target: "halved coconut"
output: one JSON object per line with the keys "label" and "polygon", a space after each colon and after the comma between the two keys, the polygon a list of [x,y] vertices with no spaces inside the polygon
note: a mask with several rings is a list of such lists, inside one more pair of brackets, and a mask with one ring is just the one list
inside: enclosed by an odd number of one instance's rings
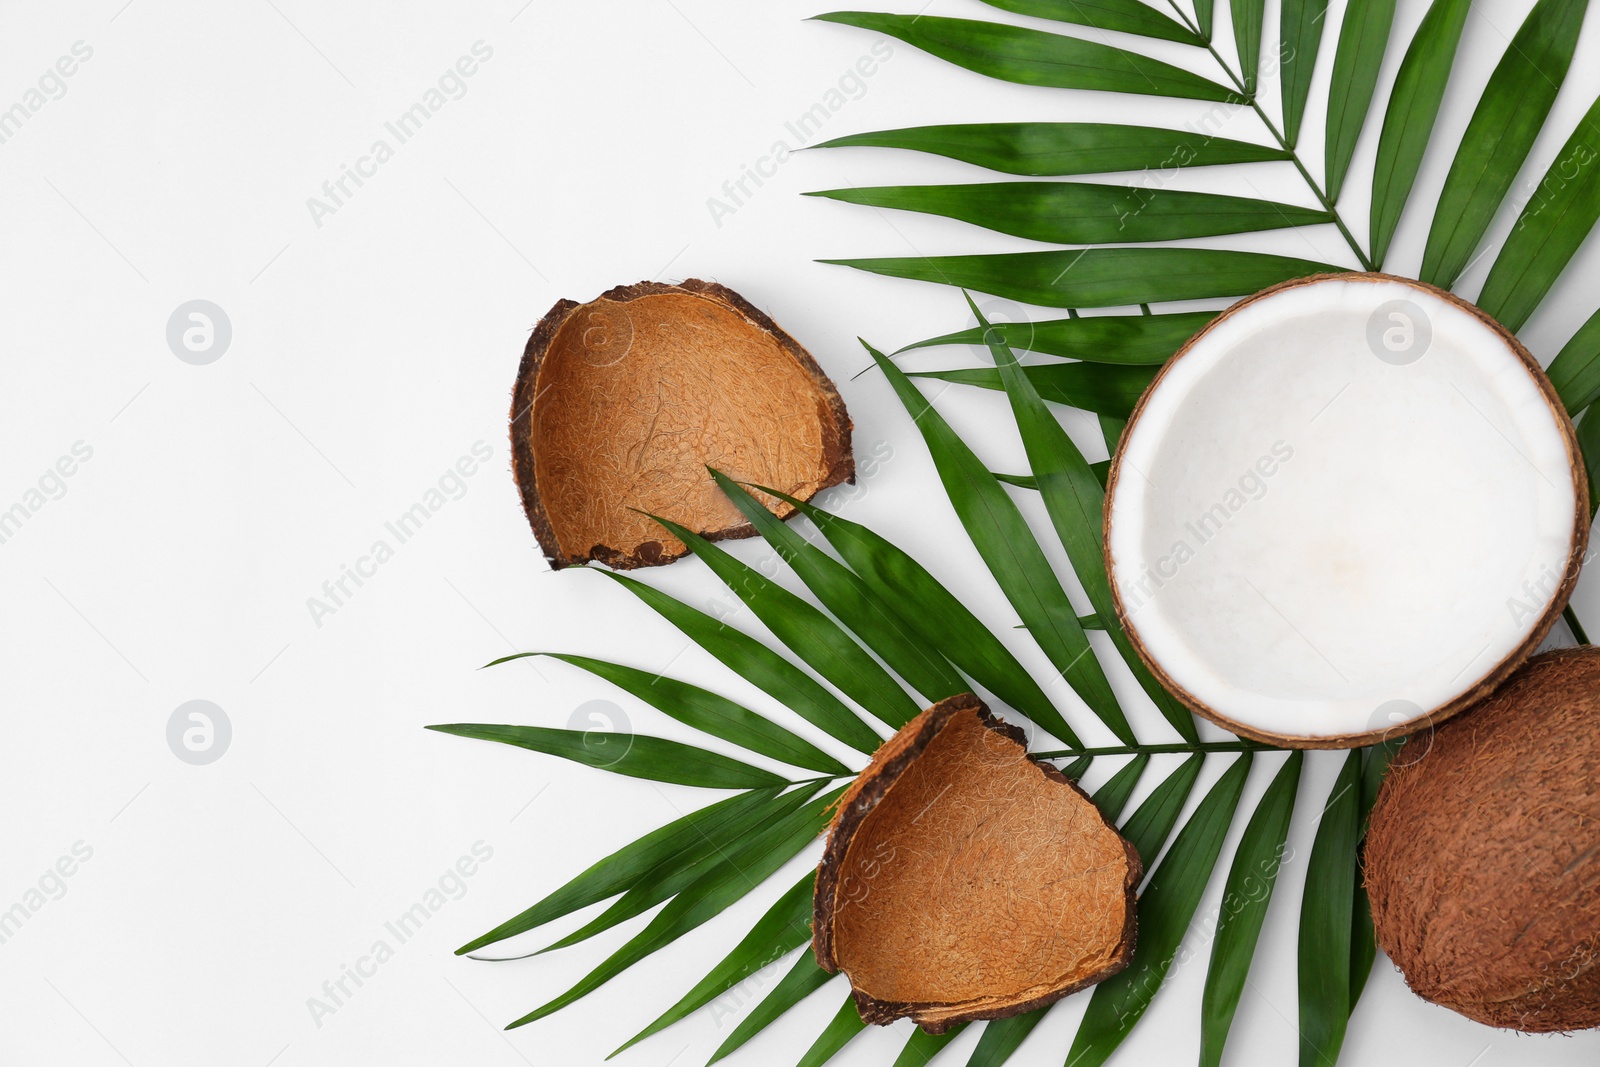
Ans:
{"label": "halved coconut", "polygon": [[1479,699],[1531,654],[1556,619],[1574,588],[1588,533],[1586,482],[1572,426],[1544,373],[1514,336],[1479,310],[1432,286],[1380,274],[1340,274],[1294,280],[1246,299],[1219,316],[1180,350],[1143,395],[1120,442],[1110,471],[1105,516],[1105,550],[1119,616],[1152,673],[1194,710],[1242,736],[1294,747],[1350,747],[1400,735],[1445,718]]}
{"label": "halved coconut", "polygon": [[[692,279],[676,286],[647,282],[612,289],[587,305],[561,299],[536,326],[524,352],[514,392],[511,420],[512,462],[527,516],[544,553],[555,568],[596,560],[624,569],[672,562],[686,549],[644,513],[664,516],[712,539],[749,536],[755,531],[709,477],[708,464],[737,479],[772,486],[802,500],[854,476],[849,417],[836,388],[805,349],[763,313],[724,286]],[[783,517],[793,509],[771,500]]]}
{"label": "halved coconut", "polygon": [[1141,874],[1140,858],[1088,798],[1058,771],[1027,757],[1020,730],[995,718],[976,697],[966,693],[934,704],[887,741],[841,800],[816,881],[813,949],[823,969],[848,973],[862,1019],[879,1025],[907,1016],[933,1034],[961,1021],[1004,1017],[1039,1008],[1122,970],[1132,958],[1135,927],[1134,893]]}

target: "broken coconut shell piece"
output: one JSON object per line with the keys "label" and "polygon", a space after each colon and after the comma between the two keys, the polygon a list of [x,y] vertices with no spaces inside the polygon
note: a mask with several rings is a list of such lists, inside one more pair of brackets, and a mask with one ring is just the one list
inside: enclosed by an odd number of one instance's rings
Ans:
{"label": "broken coconut shell piece", "polygon": [[[676,286],[647,282],[612,289],[586,305],[561,299],[536,326],[524,352],[514,392],[511,422],[513,467],[527,516],[544,553],[555,568],[596,560],[623,569],[668,563],[686,553],[685,547],[647,516],[661,514],[713,540],[749,536],[754,530],[710,478],[708,465],[740,480],[771,486],[803,501],[825,488],[854,478],[849,419],[839,392],[805,349],[754,306],[724,286],[692,279]],[[793,512],[791,505],[771,500],[782,518]]]}
{"label": "broken coconut shell piece", "polygon": [[935,1035],[960,1022],[1007,1017],[1045,1006],[1122,970],[1131,960],[1135,935],[1135,890],[1142,872],[1139,856],[1086,795],[1054,768],[1028,758],[1020,730],[995,718],[975,695],[948,698],[921,713],[881,747],[840,802],[816,881],[813,951],[824,970],[848,974],[861,1018],[877,1025],[908,1017]]}
{"label": "broken coconut shell piece", "polygon": [[1559,616],[1576,582],[1589,532],[1588,488],[1572,425],[1545,373],[1512,334],[1480,310],[1433,286],[1381,274],[1337,274],[1294,280],[1246,299],[1214,319],[1167,363],[1138,403],[1111,464],[1106,500],[1104,543],[1118,617],[1151,672],[1188,707],[1237,734],[1270,744],[1312,748],[1365,746],[1445,719],[1485,696],[1533,652]]}

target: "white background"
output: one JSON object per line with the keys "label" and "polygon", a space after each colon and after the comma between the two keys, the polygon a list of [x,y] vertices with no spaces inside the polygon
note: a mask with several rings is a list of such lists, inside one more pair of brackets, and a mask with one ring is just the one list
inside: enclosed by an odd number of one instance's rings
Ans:
{"label": "white background", "polygon": [[[761,156],[873,46],[874,34],[802,20],[827,7],[793,0],[319,5],[299,0],[106,0],[8,5],[0,13],[0,108],[11,106],[79,40],[94,54],[0,151],[0,282],[5,375],[0,397],[0,510],[18,501],[79,440],[94,453],[0,550],[6,742],[0,750],[0,910],[20,901],[78,841],[94,853],[0,950],[0,1062],[23,1064],[594,1064],[697,980],[803,866],[569,1010],[503,1037],[498,1027],[561,991],[623,940],[621,931],[556,955],[495,966],[450,954],[597,858],[706,799],[515,750],[424,732],[424,723],[465,720],[563,725],[587,699],[614,699],[641,731],[683,738],[686,731],[561,663],[475,669],[512,648],[582,651],[677,674],[780,712],[599,575],[548,572],[520,513],[503,438],[509,390],[526,333],[552,302],[647,278],[721,280],[772,313],[840,381],[856,424],[858,453],[887,455],[857,489],[823,499],[918,553],[1004,635],[1015,621],[957,528],[912,426],[853,341],[858,334],[890,347],[966,324],[958,293],[813,263],[815,258],[1029,248],[961,225],[798,197],[803,190],[898,181],[986,179],[949,161],[862,150],[798,154],[720,225],[706,203]],[[829,121],[828,135],[916,123],[1037,118],[1186,122],[1206,106],[1003,86],[896,44],[891,57]],[[1594,1064],[1600,1040],[1499,1034],[1415,999],[1381,959],[1346,1045],[1345,1064]],[[1295,1055],[1294,935],[1303,862],[1286,866],[1230,1043],[1231,1063],[1285,1063]],[[1455,80],[1414,200],[1431,202],[1481,85],[1529,3],[1486,0],[1469,17]],[[306,204],[481,39],[493,58],[348,201],[317,224]],[[362,988],[318,1024],[307,1003],[480,840],[494,855]],[[306,604],[481,440],[494,457],[320,627]],[[1117,1062],[1186,1062],[1196,1054],[1202,966],[1180,967]],[[1591,310],[1599,253],[1591,241],[1523,335],[1546,362]],[[623,1064],[700,1064],[749,1007],[727,1000],[624,1055]],[[178,704],[200,697],[226,709],[234,739],[217,763],[191,767],[167,748],[166,722]],[[1600,44],[1591,25],[1524,183],[1536,181],[1600,86]],[[213,365],[181,363],[164,338],[172,310],[197,297],[226,309],[234,340]],[[1023,467],[1009,419],[994,398],[954,392],[939,404],[999,470]],[[793,1062],[843,1000],[842,978],[748,1047],[740,1063]],[[1061,1063],[1085,997],[1054,1010],[1014,1062]],[[1333,228],[1225,242],[1349,264]],[[1311,758],[1292,839],[1301,856],[1340,756]],[[725,602],[715,581],[692,559],[647,578],[698,603]],[[906,1036],[905,1024],[860,1037],[840,1062],[887,1065]],[[1369,122],[1345,202],[1361,233],[1376,127]],[[1406,217],[1389,267],[1416,270],[1427,211]],[[1260,192],[1309,203],[1286,164],[1247,171]],[[1199,170],[1184,185],[1248,193],[1236,176]],[[928,14],[994,16],[975,0],[933,0]],[[1306,117],[1308,155],[1319,155],[1323,92]],[[1426,5],[1402,0],[1396,33],[1409,36]],[[1255,119],[1239,115],[1224,134],[1264,141]],[[1084,735],[1101,737],[1080,705],[1068,705]],[[1261,759],[1248,805],[1277,763]],[[1592,583],[1577,605],[1600,622]],[[545,931],[506,948],[540,947]],[[1487,260],[1462,285],[1473,295]]]}

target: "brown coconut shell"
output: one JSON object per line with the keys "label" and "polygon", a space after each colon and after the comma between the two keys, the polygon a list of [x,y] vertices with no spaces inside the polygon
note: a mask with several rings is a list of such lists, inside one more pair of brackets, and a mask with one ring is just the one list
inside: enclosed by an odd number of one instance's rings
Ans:
{"label": "brown coconut shell", "polygon": [[1418,996],[1488,1025],[1529,1032],[1572,1031],[1600,1026],[1600,649],[1588,647],[1546,653],[1529,661],[1481,706],[1430,732],[1414,735],[1397,754],[1374,806],[1365,852],[1365,875],[1378,941]]}
{"label": "brown coconut shell", "polygon": [[[806,350],[753,305],[722,285],[692,279],[676,285],[647,282],[614,288],[586,305],[562,299],[539,321],[526,346],[514,390],[510,429],[514,473],[534,535],[554,568],[596,560],[620,569],[669,563],[687,552],[647,515],[667,517],[713,540],[750,536],[754,531],[706,472],[710,465],[736,479],[775,487],[801,500],[854,477],[850,420],[837,389]],[[766,502],[785,518],[794,508],[776,499]]]}
{"label": "brown coconut shell", "polygon": [[1122,970],[1131,960],[1135,938],[1135,893],[1142,871],[1140,857],[1085,794],[1053,767],[1029,759],[1020,730],[994,717],[976,696],[965,694],[944,700],[921,713],[882,746],[840,802],[816,881],[813,951],[823,969],[848,974],[862,1019],[882,1025],[904,1016],[935,1035],[960,1022],[1007,1017],[1045,1006]]}
{"label": "brown coconut shell", "polygon": [[1152,656],[1132,623],[1116,581],[1110,584],[1117,617],[1141,660],[1162,685],[1191,710],[1237,735],[1277,747],[1312,749],[1341,749],[1362,747],[1401,737],[1446,720],[1483,700],[1534,653],[1557,621],[1575,589],[1589,537],[1588,484],[1586,470],[1572,421],[1544,370],[1516,336],[1487,313],[1450,292],[1421,281],[1378,272],[1320,273],[1279,283],[1250,296],[1229,307],[1189,339],[1158,372],[1134,408],[1109,465],[1103,517],[1103,545],[1108,573],[1115,573],[1110,535],[1113,494],[1121,473],[1126,444],[1159,383],[1203,337],[1241,309],[1278,292],[1331,279],[1397,282],[1429,293],[1470,313],[1493,330],[1523,365],[1539,389],[1564,438],[1570,464],[1574,496],[1573,535],[1566,568],[1550,602],[1527,637],[1469,689],[1452,700],[1411,721],[1361,733],[1310,738],[1269,732],[1239,722],[1211,707],[1173,680],[1161,663]]}

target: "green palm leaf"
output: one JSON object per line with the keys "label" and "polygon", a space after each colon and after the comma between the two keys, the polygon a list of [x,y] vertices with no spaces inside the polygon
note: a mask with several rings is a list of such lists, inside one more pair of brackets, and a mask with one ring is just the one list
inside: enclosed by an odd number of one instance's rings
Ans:
{"label": "green palm leaf", "polygon": [[1015,709],[1049,729],[1069,729],[1040,686],[993,633],[916,560],[872,530],[785,495],[769,487],[755,487],[800,508],[819,531],[885,604],[899,606],[901,618],[966,674]]}
{"label": "green palm leaf", "polygon": [[755,639],[639,581],[611,571],[595,569],[625,587],[687,635],[698,646],[834,738],[869,756],[881,743],[881,737],[840,700],[803,670]]}
{"label": "green palm leaf", "polygon": [[1592,519],[1600,505],[1600,415],[1592,406],[1577,425],[1577,439],[1586,469],[1590,493],[1590,510]]}
{"label": "green palm leaf", "polygon": [[1177,67],[1101,43],[998,23],[929,16],[894,15],[872,12],[838,12],[815,16],[817,20],[848,25],[890,35],[948,62],[991,78],[1028,85],[1153,95],[1225,102],[1237,99],[1235,94],[1221,85]]}
{"label": "green palm leaf", "polygon": [[893,362],[873,348],[866,346],[924,437],[953,508],[998,584],[1054,667],[1105,724],[1122,740],[1133,744],[1134,735],[1097,659],[1093,656],[1077,614],[1017,506],[994,477]]}
{"label": "green palm leaf", "polygon": [[1353,749],[1345,760],[1320,819],[1307,866],[1306,885],[1301,914],[1299,942],[1299,1022],[1301,1067],[1336,1062],[1350,1016],[1352,937],[1357,870],[1356,857],[1360,817],[1362,752]]}
{"label": "green palm leaf", "polygon": [[799,1060],[797,1067],[820,1067],[831,1059],[866,1027],[852,997],[848,996],[823,1031]]}
{"label": "green palm leaf", "polygon": [[723,860],[682,891],[638,934],[566,992],[513,1022],[508,1028],[516,1028],[540,1019],[584,997],[628,968],[713,917],[753,889],[794,856],[820,833],[828,821],[828,811],[845,789],[842,785],[780,820],[769,823],[734,844],[723,854]]}
{"label": "green palm leaf", "polygon": [[1512,40],[1488,82],[1460,144],[1439,197],[1419,279],[1445,288],[1454,284],[1480,242],[1542,128],[1570,65],[1588,0],[1539,0]]}
{"label": "green palm leaf", "polygon": [[1379,140],[1374,173],[1371,212],[1370,259],[1380,269],[1419,170],[1442,100],[1471,0],[1434,0],[1401,63],[1387,108]]}
{"label": "green palm leaf", "polygon": [[[994,323],[988,328],[998,332],[1009,347],[1093,363],[1139,365],[1164,364],[1183,344],[1215,316],[1209,312],[1188,312],[1157,315],[1111,315],[1026,322]],[[978,326],[920,341],[901,348],[895,355],[916,349],[949,345],[985,345],[985,328]]]}
{"label": "green palm leaf", "polygon": [[665,529],[680,540],[726,584],[786,646],[857,703],[896,729],[915,717],[920,708],[878,662],[821,611],[703,537],[672,521],[653,516]]}
{"label": "green palm leaf", "polygon": [[1171,834],[1203,767],[1204,754],[1196,753],[1189,756],[1153,790],[1121,828],[1121,833],[1134,845],[1144,864],[1147,874],[1154,868],[1163,846]]}
{"label": "green palm leaf", "polygon": [[811,951],[802,951],[791,968],[767,996],[741,1021],[708,1061],[708,1067],[729,1055],[774,1022],[790,1009],[833,980],[836,976],[821,969]]}
{"label": "green palm leaf", "polygon": [[1241,754],[1208,793],[1180,831],[1147,884],[1139,905],[1139,940],[1131,966],[1096,986],[1067,1059],[1076,1067],[1096,1067],[1105,1062],[1143,1014],[1171,968],[1194,913],[1210,879],[1242,792],[1252,758],[1249,752]]}
{"label": "green palm leaf", "polygon": [[1256,93],[1263,20],[1265,13],[1265,0],[1231,0],[1230,5],[1236,48],[1242,70],[1245,93],[1252,96]]}
{"label": "green palm leaf", "polygon": [[1018,253],[821,260],[887,276],[942,283],[1042,306],[1088,308],[1243,296],[1291,278],[1341,269],[1328,264],[1268,254],[1199,248],[1113,248]]}
{"label": "green palm leaf", "polygon": [[1303,762],[1303,752],[1291,752],[1259,803],[1245,829],[1228,874],[1202,1000],[1200,1067],[1217,1067],[1243,990],[1283,858]]}
{"label": "green palm leaf", "polygon": [[1327,0],[1281,0],[1281,48],[1280,75],[1285,142],[1291,147],[1297,144],[1305,108],[1310,92],[1315,63],[1323,34],[1323,20],[1327,10]]}
{"label": "green palm leaf", "polygon": [[965,1067],[1002,1067],[1043,1019],[1049,1009],[1040,1009],[1019,1015],[992,1021],[987,1023]]}
{"label": "green palm leaf", "polygon": [[[1358,851],[1358,859],[1354,890],[1354,912],[1352,930],[1349,1004],[1352,1010],[1359,1000],[1373,969],[1376,957],[1375,930]],[[1364,842],[1372,809],[1392,757],[1404,741],[1396,740],[1381,743],[1364,750],[1361,778],[1360,825],[1358,837]]]}
{"label": "green palm leaf", "polygon": [[702,688],[652,672],[579,655],[556,653],[524,653],[496,659],[495,664],[540,655],[578,666],[614,684],[680,722],[760,754],[794,766],[839,776],[851,773],[849,768],[791,731],[725,697]]}
{"label": "green palm leaf", "polygon": [[1325,165],[1325,190],[1330,201],[1337,201],[1354,154],[1356,143],[1367,118],[1392,27],[1396,0],[1350,0],[1346,8],[1333,65],[1326,122]]}
{"label": "green palm leaf", "polygon": [[[1010,401],[1032,471],[1058,536],[1097,616],[1109,622],[1117,618],[1104,558],[1102,525],[1105,502],[1104,492],[1087,461],[1044,402],[1029,373],[1024,372],[1014,353],[997,333],[989,333],[988,342],[998,373]],[[1190,741],[1199,741],[1192,714],[1165,690],[1144,665],[1121,625],[1109,625],[1106,631],[1141,687],[1179,735]],[[982,328],[989,325],[969,296],[969,305]],[[1066,364],[1062,367],[1093,366]]]}
{"label": "green palm leaf", "polygon": [[523,912],[456,950],[459,956],[538,927],[553,920],[626,891],[664,863],[668,863],[699,842],[709,839],[727,825],[738,827],[742,817],[754,816],[763,817],[780,790],[776,787],[742,793],[701,808],[647,834],[596,863]]}
{"label": "green palm leaf", "polygon": [[1283,160],[1290,158],[1284,150],[1209,135],[1209,131],[1201,132],[1104,123],[1008,122],[935,125],[849,135],[830,140],[813,147],[885,147],[936,154],[1003,173],[1039,177],[1093,174]]}
{"label": "green palm leaf", "polygon": [[[1022,376],[1043,399],[1063,405],[1120,417],[1128,416],[1160,368],[1156,366],[1130,366],[1073,362],[1066,363],[1035,364],[1024,368]],[[908,372],[908,377],[927,378],[999,391],[1004,389],[1000,370],[990,367]]]}
{"label": "green palm leaf", "polygon": [[924,1067],[948,1044],[963,1031],[965,1024],[956,1024],[942,1034],[934,1035],[918,1028],[914,1029],[892,1067]]}
{"label": "green palm leaf", "polygon": [[1600,217],[1600,182],[1595,164],[1600,137],[1600,99],[1596,100],[1566,143],[1521,214],[1494,263],[1477,302],[1479,306],[1514,332],[1522,327],[1545,296]]}
{"label": "green palm leaf", "polygon": [[1330,212],[1250,198],[1180,190],[1075,182],[1000,182],[972,184],[874,187],[828,190],[807,194],[855,204],[941,215],[1010,235],[1056,244],[1094,244],[1157,241],[1231,234],[1330,222]]}
{"label": "green palm leaf", "polygon": [[811,936],[812,901],[815,879],[815,871],[809,872],[774,904],[729,954],[673,1006],[613,1052],[613,1056],[681,1020],[727,991],[741,981],[810,940]]}
{"label": "green palm leaf", "polygon": [[1202,47],[1204,42],[1186,27],[1138,0],[984,0],[988,5],[1018,14],[1144,36]]}
{"label": "green palm leaf", "polygon": [[912,628],[879,601],[863,580],[781,520],[741,486],[717,470],[710,471],[719,486],[829,611],[931,703],[969,690],[967,685],[943,657],[923,643]]}
{"label": "green palm leaf", "polygon": [[1569,414],[1575,416],[1600,398],[1600,311],[1596,311],[1579,329],[1561,350],[1548,368],[1548,375]]}
{"label": "green palm leaf", "polygon": [[481,724],[439,724],[425,728],[449,734],[497,742],[556,756],[614,773],[675,784],[709,788],[746,789],[785,784],[781,776],[713,752],[671,740],[622,732],[605,732],[596,739],[596,732],[524,726]]}

